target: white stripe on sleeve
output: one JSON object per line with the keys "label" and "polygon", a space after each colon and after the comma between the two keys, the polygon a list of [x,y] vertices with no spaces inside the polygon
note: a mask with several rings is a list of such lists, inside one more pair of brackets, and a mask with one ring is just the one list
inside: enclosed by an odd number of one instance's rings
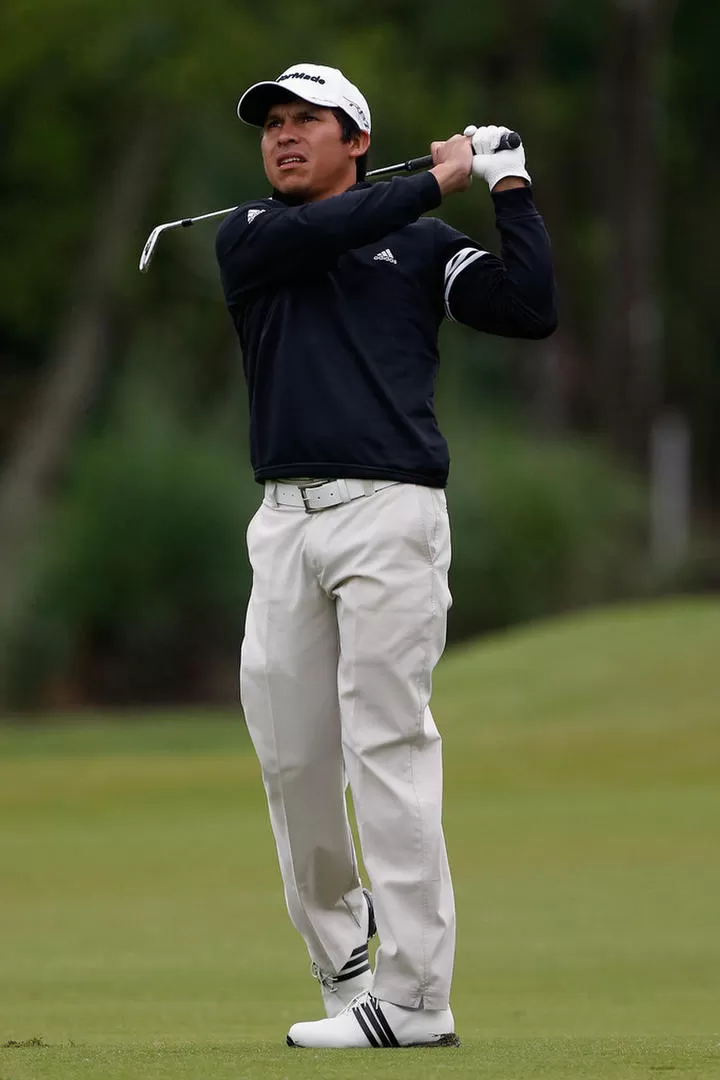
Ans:
{"label": "white stripe on sleeve", "polygon": [[446,314],[450,320],[455,321],[449,306],[450,291],[457,277],[465,268],[478,259],[488,254],[488,252],[475,248],[467,247],[456,253],[448,262],[445,269],[445,282],[444,301]]}

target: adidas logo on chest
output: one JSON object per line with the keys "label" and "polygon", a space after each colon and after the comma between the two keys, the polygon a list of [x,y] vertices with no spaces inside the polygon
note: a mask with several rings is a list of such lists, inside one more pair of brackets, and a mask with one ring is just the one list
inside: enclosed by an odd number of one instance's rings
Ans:
{"label": "adidas logo on chest", "polygon": [[397,260],[390,249],[387,248],[373,256],[374,261],[382,261],[397,265]]}

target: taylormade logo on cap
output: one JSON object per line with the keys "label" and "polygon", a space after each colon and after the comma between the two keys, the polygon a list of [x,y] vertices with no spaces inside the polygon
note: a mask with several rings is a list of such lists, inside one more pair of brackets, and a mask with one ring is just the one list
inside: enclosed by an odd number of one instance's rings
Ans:
{"label": "taylormade logo on cap", "polygon": [[282,92],[290,92],[305,101],[327,108],[339,107],[356,123],[361,130],[370,133],[371,127],[370,109],[366,100],[357,87],[348,80],[339,69],[314,64],[298,63],[287,69],[275,80],[254,84],[244,93],[239,102],[237,111],[240,119],[253,126],[263,126],[269,108],[274,104],[285,99]]}
{"label": "taylormade logo on cap", "polygon": [[277,81],[278,83],[290,79],[305,79],[325,85],[325,79],[317,75],[311,75],[306,72],[299,71],[296,71],[285,74],[278,77]]}

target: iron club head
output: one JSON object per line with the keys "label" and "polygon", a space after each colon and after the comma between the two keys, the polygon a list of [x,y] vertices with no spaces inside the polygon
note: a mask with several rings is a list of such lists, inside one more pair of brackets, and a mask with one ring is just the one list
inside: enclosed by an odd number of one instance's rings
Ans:
{"label": "iron club head", "polygon": [[159,225],[154,228],[147,239],[140,258],[139,267],[140,271],[146,273],[152,260],[159,237],[165,226]]}
{"label": "iron club head", "polygon": [[152,260],[160,235],[165,231],[177,228],[187,228],[200,221],[230,214],[236,207],[232,207],[191,218],[186,218],[156,226],[150,234],[143,249],[139,264],[140,272],[146,272]]}

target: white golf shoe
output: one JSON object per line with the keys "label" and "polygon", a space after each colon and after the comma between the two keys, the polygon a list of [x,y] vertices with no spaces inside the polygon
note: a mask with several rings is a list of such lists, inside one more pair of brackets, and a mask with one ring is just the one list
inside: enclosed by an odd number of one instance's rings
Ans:
{"label": "white golf shoe", "polygon": [[460,1042],[454,1030],[454,1018],[451,1010],[429,1010],[401,1007],[378,999],[368,992],[360,995],[335,1017],[312,1022],[295,1023],[287,1034],[287,1044],[292,1047],[339,1049],[460,1046]]}
{"label": "white golf shoe", "polygon": [[[337,974],[330,974],[322,971],[316,963],[311,964],[312,975],[320,982],[322,995],[327,1017],[332,1018],[338,1015],[356,998],[361,994],[372,989],[373,975],[370,964],[368,947],[367,943],[354,949],[348,961]],[[368,889],[363,889],[367,905],[368,917],[367,938],[368,942],[376,933],[376,926],[372,896]]]}
{"label": "white golf shoe", "polygon": [[369,961],[368,945],[364,945],[354,950],[349,960],[337,975],[330,975],[322,971],[317,964],[312,964],[311,969],[314,976],[320,982],[327,1018],[336,1017],[356,998],[361,994],[372,989],[373,975]]}

